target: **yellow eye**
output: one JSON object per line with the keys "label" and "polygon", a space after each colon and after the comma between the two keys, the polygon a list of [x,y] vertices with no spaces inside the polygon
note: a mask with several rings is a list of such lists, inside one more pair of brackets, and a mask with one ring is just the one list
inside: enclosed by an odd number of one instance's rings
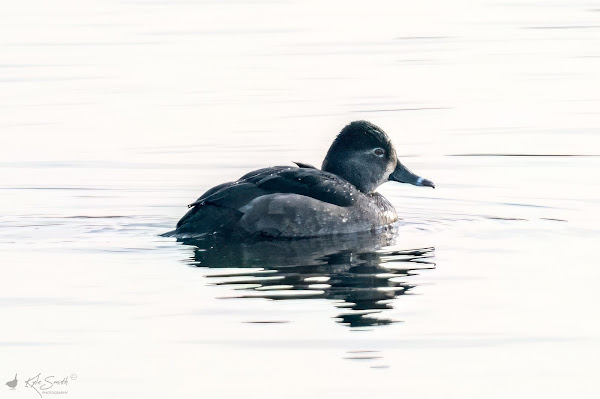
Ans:
{"label": "yellow eye", "polygon": [[378,156],[378,157],[382,157],[385,153],[385,151],[384,150],[380,148],[377,148],[373,150],[374,154]]}

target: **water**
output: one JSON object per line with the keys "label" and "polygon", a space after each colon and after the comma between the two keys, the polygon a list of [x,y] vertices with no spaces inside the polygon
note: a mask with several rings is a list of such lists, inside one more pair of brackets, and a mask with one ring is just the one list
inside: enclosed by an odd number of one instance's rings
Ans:
{"label": "water", "polygon": [[[66,397],[301,397],[399,395],[415,398],[597,397],[599,336],[596,251],[599,219],[600,15],[598,5],[587,1],[517,2],[285,2],[118,1],[53,3],[34,1],[13,3],[0,14],[0,241],[2,273],[0,280],[0,383],[19,375],[17,388],[1,396],[37,397],[24,381],[38,374],[69,378]],[[436,183],[436,191],[391,183],[380,187],[404,220],[395,239],[366,237],[252,245],[176,241],[158,235],[172,228],[189,203],[214,184],[235,179],[254,168],[297,161],[319,164],[334,136],[348,121],[367,118],[387,131],[407,167]]]}

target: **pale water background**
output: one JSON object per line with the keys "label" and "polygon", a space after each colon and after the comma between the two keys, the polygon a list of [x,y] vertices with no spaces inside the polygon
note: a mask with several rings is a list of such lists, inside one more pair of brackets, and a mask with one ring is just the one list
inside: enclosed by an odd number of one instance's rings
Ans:
{"label": "pale water background", "polygon": [[[599,398],[600,347],[598,238],[600,179],[600,2],[576,0],[548,1],[152,1],[17,1],[1,5],[0,23],[0,398],[38,398],[23,382],[33,375],[78,375],[68,386],[68,398],[273,398],[343,397],[473,398]],[[349,121],[366,118],[387,130],[407,167],[436,183],[436,190],[389,183],[380,188],[405,220],[394,246],[360,254],[352,251],[278,269],[277,249],[262,257],[260,248],[241,262],[227,260],[199,268],[196,258],[211,254],[157,235],[170,229],[202,191],[258,167],[300,161],[319,164],[335,134]],[[3,385],[19,372],[19,384],[13,392]],[[391,252],[427,248],[410,256]],[[297,299],[268,300],[288,294]]]}

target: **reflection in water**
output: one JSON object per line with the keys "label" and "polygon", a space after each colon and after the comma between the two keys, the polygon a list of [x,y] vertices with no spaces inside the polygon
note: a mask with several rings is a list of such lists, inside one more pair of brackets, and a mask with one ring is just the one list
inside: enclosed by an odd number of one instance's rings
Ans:
{"label": "reflection in water", "polygon": [[379,249],[393,244],[397,234],[397,229],[379,234],[369,233],[292,240],[260,240],[231,242],[215,237],[207,237],[200,239],[179,239],[183,243],[194,247],[194,253],[190,260],[191,265],[210,269],[235,268],[240,270],[212,274],[207,277],[217,285],[226,285],[245,292],[232,298],[263,298],[277,300],[324,298],[334,301],[335,306],[343,310],[337,318],[338,322],[353,327],[361,327],[391,324],[394,320],[373,316],[392,307],[392,299],[408,293],[415,285],[406,281],[419,270],[435,268],[435,264],[429,260],[434,254],[434,247],[405,250],[386,251]]}

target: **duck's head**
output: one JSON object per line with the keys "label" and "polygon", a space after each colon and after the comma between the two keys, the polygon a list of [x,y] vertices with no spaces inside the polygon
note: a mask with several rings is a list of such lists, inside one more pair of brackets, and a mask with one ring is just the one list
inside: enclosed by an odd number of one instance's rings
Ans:
{"label": "duck's head", "polygon": [[371,193],[380,185],[387,181],[394,181],[421,186],[435,187],[432,182],[416,175],[404,166],[397,158],[396,152],[388,136],[381,128],[367,121],[354,121],[343,128],[330,147],[322,165],[322,170],[333,173],[343,178],[365,193]]}

